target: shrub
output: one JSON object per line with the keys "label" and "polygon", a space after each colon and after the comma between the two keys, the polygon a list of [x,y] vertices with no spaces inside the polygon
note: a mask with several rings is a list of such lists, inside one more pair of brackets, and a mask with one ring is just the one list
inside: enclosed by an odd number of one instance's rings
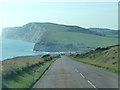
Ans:
{"label": "shrub", "polygon": [[42,58],[49,57],[51,55],[47,54],[49,55],[43,55]]}

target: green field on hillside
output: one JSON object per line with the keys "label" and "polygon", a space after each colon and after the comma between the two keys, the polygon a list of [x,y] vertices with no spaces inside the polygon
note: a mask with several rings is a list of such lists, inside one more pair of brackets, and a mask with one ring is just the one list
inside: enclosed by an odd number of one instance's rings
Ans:
{"label": "green field on hillside", "polygon": [[49,36],[47,36],[49,40],[55,40],[62,44],[80,44],[80,43],[85,45],[86,46],[95,47],[93,48],[100,47],[104,47],[118,44],[118,39],[116,38],[105,37],[96,35],[87,34],[76,32],[70,32],[62,30],[63,31],[59,31],[55,30],[57,31],[52,31],[52,32],[47,35]]}

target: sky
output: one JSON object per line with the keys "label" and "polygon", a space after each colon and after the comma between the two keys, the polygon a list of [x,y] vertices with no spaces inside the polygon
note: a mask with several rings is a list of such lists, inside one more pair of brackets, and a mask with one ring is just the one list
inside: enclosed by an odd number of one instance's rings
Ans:
{"label": "sky", "polygon": [[44,2],[32,1],[31,2],[25,1],[17,2],[11,1],[13,2],[5,1],[7,2],[2,2],[0,6],[1,6],[1,19],[0,19],[2,27],[10,27],[21,26],[30,22],[49,22],[61,24],[71,25],[75,25],[80,26],[86,28],[103,28],[118,29],[118,3],[116,2],[67,2],[47,2],[49,1]]}

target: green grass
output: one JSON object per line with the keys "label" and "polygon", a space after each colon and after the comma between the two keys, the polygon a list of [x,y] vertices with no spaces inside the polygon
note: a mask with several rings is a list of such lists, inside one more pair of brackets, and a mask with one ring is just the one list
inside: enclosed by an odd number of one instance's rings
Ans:
{"label": "green grass", "polygon": [[46,61],[42,64],[38,64],[33,67],[27,67],[26,70],[22,70],[22,71],[16,74],[13,74],[9,76],[4,78],[4,75],[3,77],[3,81],[2,82],[3,88],[28,88],[32,87],[33,84],[38,80],[39,80],[39,79],[49,67],[57,58],[53,58],[52,60]]}
{"label": "green grass", "polygon": [[118,74],[118,65],[114,66],[114,65],[107,64],[98,62],[94,61],[96,62],[85,59],[80,59],[72,57],[71,56],[72,59],[86,64],[92,65],[96,67],[102,68],[114,73]]}
{"label": "green grass", "polygon": [[84,44],[85,46],[96,47],[94,48],[99,47],[104,47],[112,45],[114,45],[118,44],[118,39],[117,38],[113,38],[105,37],[94,35],[86,34],[77,32],[73,32],[61,31],[54,31],[50,33],[49,34],[48,36],[49,40],[57,40],[59,43],[64,44],[72,44],[70,43],[75,44],[81,43]]}

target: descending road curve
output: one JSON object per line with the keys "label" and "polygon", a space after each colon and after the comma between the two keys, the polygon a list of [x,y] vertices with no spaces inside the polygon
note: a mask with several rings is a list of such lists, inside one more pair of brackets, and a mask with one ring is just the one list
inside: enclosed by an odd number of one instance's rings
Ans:
{"label": "descending road curve", "polygon": [[118,76],[116,74],[109,72],[106,71],[93,66],[81,63],[73,60],[65,56],[62,56],[62,57],[54,62],[48,70],[42,77],[33,87],[34,88],[118,88]]}

